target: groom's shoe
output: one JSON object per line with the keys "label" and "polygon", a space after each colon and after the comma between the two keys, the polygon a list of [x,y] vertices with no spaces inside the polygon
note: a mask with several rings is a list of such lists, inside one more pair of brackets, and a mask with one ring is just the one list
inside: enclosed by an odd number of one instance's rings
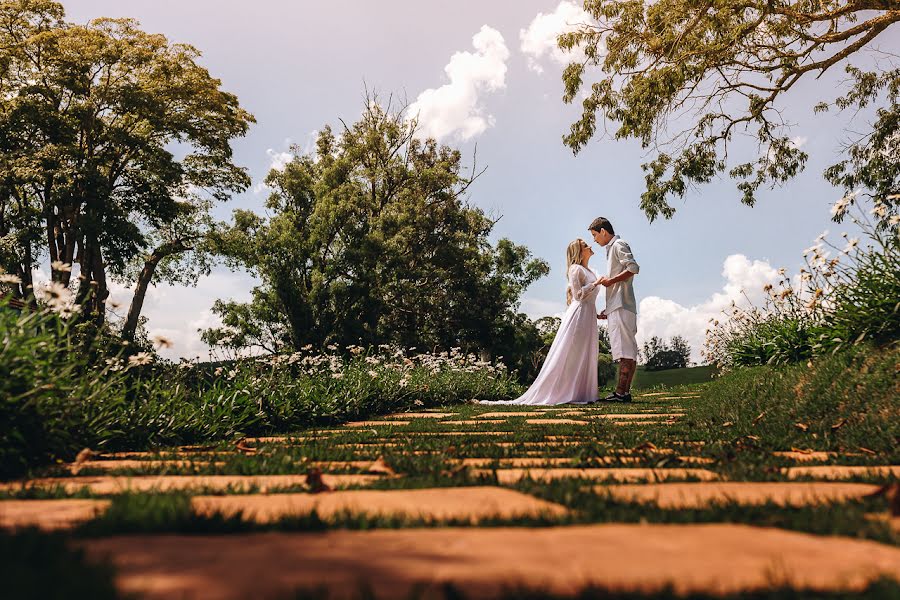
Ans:
{"label": "groom's shoe", "polygon": [[617,392],[613,392],[603,399],[603,401],[608,402],[632,402],[632,397],[630,393],[622,394],[618,394]]}

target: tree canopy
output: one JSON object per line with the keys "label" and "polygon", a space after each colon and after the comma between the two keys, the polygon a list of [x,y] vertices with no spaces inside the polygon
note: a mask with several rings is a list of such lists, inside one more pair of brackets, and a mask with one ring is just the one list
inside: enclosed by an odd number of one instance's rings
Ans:
{"label": "tree canopy", "polygon": [[[565,102],[572,103],[586,87],[582,114],[563,141],[577,153],[597,134],[599,120],[615,139],[636,138],[652,155],[644,166],[646,185],[640,205],[651,221],[660,216],[670,218],[675,212],[669,201],[684,195],[690,186],[707,183],[724,172],[736,180],[742,202],[753,206],[759,186],[784,183],[803,169],[808,156],[790,137],[790,126],[782,119],[782,100],[804,78],[816,77],[868,48],[900,20],[900,2],[887,0],[585,0],[584,7],[593,20],[558,38],[561,49],[582,52],[564,71]],[[897,102],[900,76],[894,67],[869,72],[848,64],[849,88],[846,95],[830,103],[828,97],[811,109],[826,110],[831,104],[843,109],[877,104],[877,121],[847,144],[847,158],[826,171],[826,179],[850,192],[863,185],[877,197],[896,208],[900,165],[900,109]],[[755,158],[734,160],[729,154],[736,134],[753,137],[759,149]]]}
{"label": "tree canopy", "polygon": [[[191,46],[171,43],[163,36],[144,33],[134,20],[101,18],[82,26],[66,22],[62,4],[45,0],[8,0],[0,3],[0,230],[2,267],[23,280],[18,295],[28,298],[33,290],[32,272],[42,257],[48,260],[53,281],[69,286],[74,264],[79,277],[76,297],[87,318],[101,323],[105,319],[108,275],[127,278],[136,260],[151,268],[144,278],[153,278],[160,251],[155,245],[187,219],[201,222],[210,202],[221,201],[250,185],[246,172],[232,163],[231,139],[244,135],[253,119],[207,70],[198,64],[199,52]],[[196,247],[184,244],[182,250]]]}
{"label": "tree canopy", "polygon": [[293,159],[282,169],[272,169],[265,183],[273,190],[266,204],[268,217],[244,210],[235,211],[233,225],[216,237],[218,248],[236,268],[246,268],[262,280],[249,304],[220,301],[214,307],[226,326],[206,331],[203,337],[210,343],[239,348],[256,347],[270,352],[285,347],[391,343],[424,349],[459,347],[496,353],[515,345],[527,318],[516,312],[521,294],[528,285],[549,271],[546,262],[533,258],[527,249],[504,238],[493,245],[488,238],[495,221],[465,200],[468,189],[477,177],[476,167],[464,168],[460,151],[417,136],[416,122],[370,98],[360,119],[336,133],[326,126],[319,133],[314,154],[304,154],[295,147]]}

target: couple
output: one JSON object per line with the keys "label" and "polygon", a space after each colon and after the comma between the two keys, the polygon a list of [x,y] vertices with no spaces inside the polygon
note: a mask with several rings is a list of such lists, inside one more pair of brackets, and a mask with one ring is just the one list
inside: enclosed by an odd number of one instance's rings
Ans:
{"label": "couple", "polygon": [[[528,405],[586,404],[598,400],[598,319],[607,319],[609,336],[613,359],[619,362],[618,384],[615,392],[606,397],[605,401],[631,402],[630,386],[635,372],[637,355],[636,330],[636,304],[632,279],[640,270],[628,244],[615,234],[612,224],[602,216],[592,222],[588,228],[595,242],[606,248],[608,276],[600,277],[587,266],[595,251],[580,238],[569,244],[566,256],[568,284],[567,289],[567,309],[538,377],[526,393],[514,400],[501,402],[505,404]],[[606,288],[606,309],[598,315],[595,302],[601,287]]]}

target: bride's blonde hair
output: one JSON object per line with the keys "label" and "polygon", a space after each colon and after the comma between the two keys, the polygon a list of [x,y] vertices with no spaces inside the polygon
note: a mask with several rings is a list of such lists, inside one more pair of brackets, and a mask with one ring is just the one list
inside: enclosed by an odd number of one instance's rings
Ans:
{"label": "bride's blonde hair", "polygon": [[[569,271],[572,265],[581,263],[582,251],[585,243],[580,237],[570,243],[567,248],[566,255],[566,277],[568,281]],[[572,300],[572,290],[567,286],[566,296],[567,298],[567,305],[571,304]]]}

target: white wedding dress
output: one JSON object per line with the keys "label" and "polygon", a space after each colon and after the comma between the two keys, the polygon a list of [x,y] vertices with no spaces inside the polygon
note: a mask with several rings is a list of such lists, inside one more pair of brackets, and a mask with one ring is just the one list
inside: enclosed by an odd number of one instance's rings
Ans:
{"label": "white wedding dress", "polygon": [[602,286],[592,287],[598,277],[593,271],[578,264],[569,267],[567,289],[571,291],[573,301],[568,307],[539,374],[529,389],[516,400],[493,402],[483,401],[484,404],[545,405],[595,402],[598,398],[598,364],[599,344],[596,299]]}

